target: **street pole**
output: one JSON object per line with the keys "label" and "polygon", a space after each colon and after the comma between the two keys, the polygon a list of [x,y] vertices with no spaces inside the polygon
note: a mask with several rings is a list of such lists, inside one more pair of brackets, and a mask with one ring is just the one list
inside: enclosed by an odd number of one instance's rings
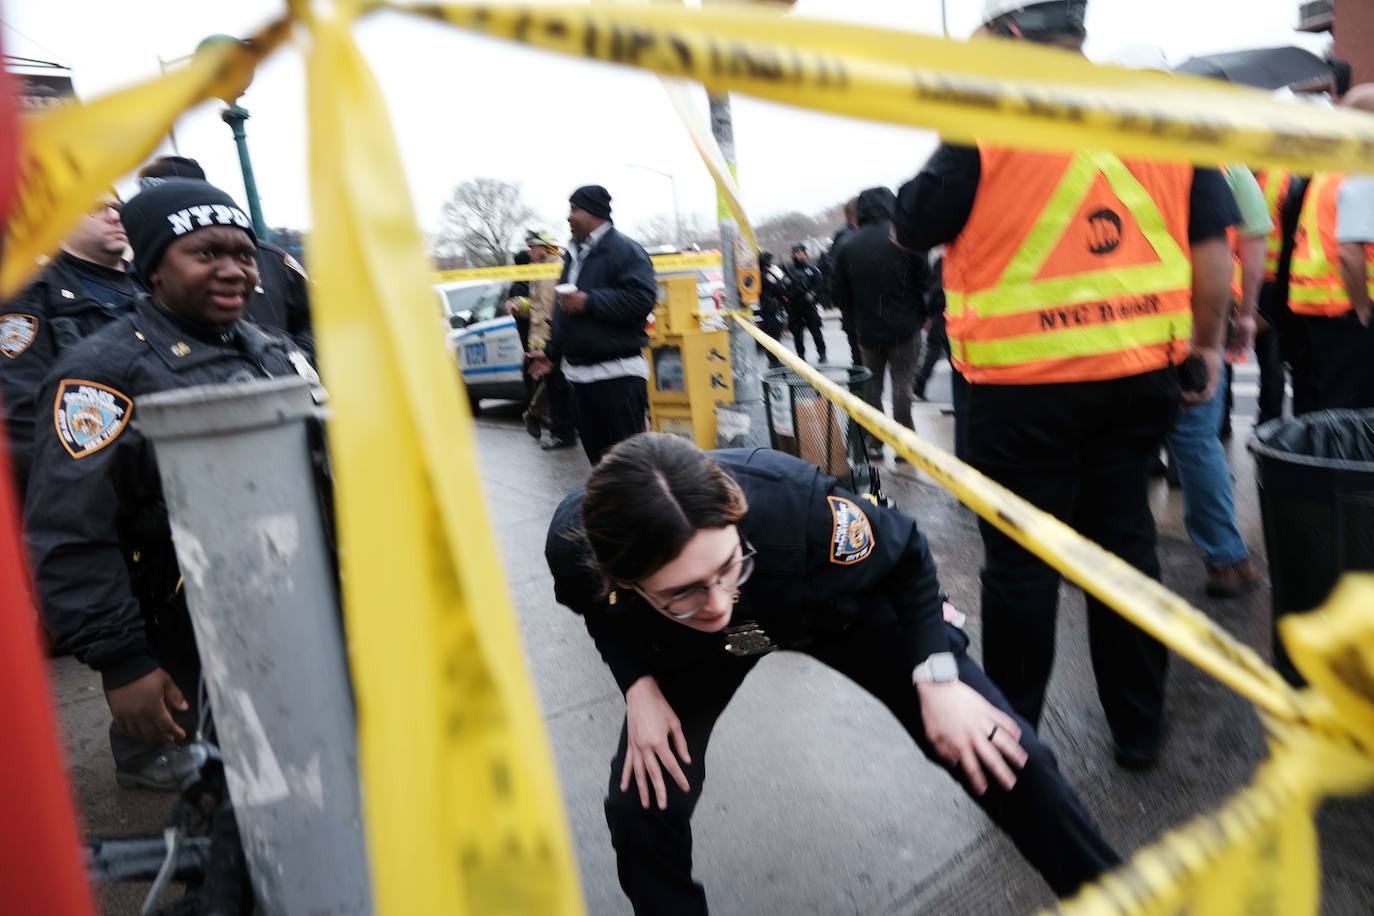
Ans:
{"label": "street pole", "polygon": [[232,104],[222,112],[222,118],[230,127],[237,147],[251,219],[255,233],[260,240],[269,241],[270,239],[262,212],[243,124],[250,116],[247,110],[236,104]]}
{"label": "street pole", "polygon": [[[736,415],[748,418],[748,426],[740,440],[729,443],[735,447],[763,447],[768,445],[762,385],[754,340],[736,321],[728,321]],[[741,254],[746,255],[738,225],[723,197],[718,190],[718,221],[721,238],[722,271],[727,310],[737,311],[741,308],[737,272]],[[731,108],[728,95],[708,95],[711,129],[732,178],[736,178],[736,159]]]}
{"label": "street pole", "polygon": [[675,221],[676,247],[681,250],[685,241],[683,231],[676,180],[675,174],[640,164],[626,162],[625,167],[646,171],[668,179],[671,183],[671,187]]}
{"label": "street pole", "polygon": [[[250,117],[249,112],[237,104],[238,95],[232,98],[222,98],[228,106],[221,114],[222,118],[230,127],[237,147],[253,229],[260,241],[270,241],[270,237],[263,217],[255,179],[247,144],[244,122]],[[242,40],[230,35],[217,34],[207,37],[197,46],[195,54],[214,46],[226,43],[243,44]]]}

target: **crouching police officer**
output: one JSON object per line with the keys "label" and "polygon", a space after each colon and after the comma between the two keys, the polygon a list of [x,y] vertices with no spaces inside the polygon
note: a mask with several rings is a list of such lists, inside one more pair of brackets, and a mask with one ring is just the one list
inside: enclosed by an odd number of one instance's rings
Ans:
{"label": "crouching police officer", "polygon": [[228,195],[203,181],[173,178],[130,199],[123,214],[138,273],[151,293],[135,299],[132,311],[64,352],[52,367],[39,404],[49,404],[50,428],[36,430],[25,523],[44,620],[56,639],[101,675],[112,718],[111,741],[120,786],[175,791],[194,776],[201,760],[178,745],[190,730],[199,666],[152,449],[140,433],[136,415],[139,398],[157,391],[313,371],[291,342],[240,319],[257,283],[256,244],[250,221]]}
{"label": "crouching police officer", "polygon": [[804,652],[852,679],[886,705],[929,759],[940,762],[1011,839],[1057,894],[1065,896],[1120,861],[1059,772],[1052,754],[966,654],[968,639],[945,618],[936,572],[925,540],[910,517],[863,502],[801,460],[768,450],[701,451],[683,438],[644,433],[618,445],[603,458],[584,488],[563,500],[551,524],[545,549],[558,601],[579,613],[626,697],[627,720],[612,765],[606,811],[622,886],[638,914],[704,914],[703,888],[692,880],[690,819],[702,789],[707,742],[715,722],[760,656],[777,647]]}

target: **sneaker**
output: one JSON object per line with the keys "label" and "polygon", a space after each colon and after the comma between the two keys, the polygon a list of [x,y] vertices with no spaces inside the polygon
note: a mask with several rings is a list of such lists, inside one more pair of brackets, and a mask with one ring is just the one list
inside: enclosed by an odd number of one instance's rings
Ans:
{"label": "sneaker", "polygon": [[202,768],[209,758],[209,751],[203,743],[197,741],[182,747],[170,745],[140,761],[116,767],[116,782],[123,789],[143,789],[156,792],[177,793],[194,784],[199,777]]}
{"label": "sneaker", "polygon": [[541,448],[546,451],[570,448],[575,446],[577,442],[575,438],[550,435],[541,442]]}
{"label": "sneaker", "polygon": [[906,465],[910,463],[904,456],[900,454],[896,454],[894,458],[894,462],[899,465]]}
{"label": "sneaker", "polygon": [[542,432],[539,420],[528,411],[525,411],[522,416],[527,434],[537,441],[541,438]]}
{"label": "sneaker", "polygon": [[1209,568],[1205,590],[1210,597],[1235,598],[1262,586],[1262,576],[1251,560],[1247,559],[1238,563]]}

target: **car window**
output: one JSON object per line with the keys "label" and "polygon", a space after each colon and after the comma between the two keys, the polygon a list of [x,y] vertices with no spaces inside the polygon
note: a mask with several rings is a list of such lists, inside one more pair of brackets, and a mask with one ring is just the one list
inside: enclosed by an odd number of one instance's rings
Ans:
{"label": "car window", "polygon": [[505,284],[495,284],[482,290],[482,295],[479,301],[474,305],[473,316],[474,322],[485,321],[498,317],[501,313],[499,309],[504,297]]}
{"label": "car window", "polygon": [[473,310],[480,300],[486,288],[473,286],[448,289],[443,291],[449,315],[453,315],[465,310]]}

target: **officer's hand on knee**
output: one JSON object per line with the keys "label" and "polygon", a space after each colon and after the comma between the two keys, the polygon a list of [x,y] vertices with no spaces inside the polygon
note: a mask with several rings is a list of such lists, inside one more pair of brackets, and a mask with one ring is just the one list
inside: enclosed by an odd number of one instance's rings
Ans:
{"label": "officer's hand on knee", "polygon": [[1029,757],[1019,743],[1020,729],[1013,718],[997,708],[967,684],[954,680],[940,683],[917,683],[922,719],[927,737],[939,755],[950,765],[958,765],[963,771],[974,794],[982,795],[988,787],[984,769],[1009,791],[1017,781],[1012,768],[1021,769]]}
{"label": "officer's hand on knee", "polygon": [[646,676],[635,682],[626,693],[627,713],[627,749],[620,787],[622,792],[628,791],[632,774],[636,783],[642,807],[646,809],[650,806],[649,792],[652,787],[659,810],[667,809],[667,794],[663,774],[664,769],[685,793],[691,788],[673,752],[685,762],[691,763],[684,734],[679,721],[653,678]]}
{"label": "officer's hand on knee", "polygon": [[159,668],[136,680],[106,692],[108,705],[117,729],[123,734],[151,742],[180,742],[186,738],[184,730],[177,724],[168,708],[169,704],[180,712],[188,709],[188,703],[171,677],[163,669]]}

